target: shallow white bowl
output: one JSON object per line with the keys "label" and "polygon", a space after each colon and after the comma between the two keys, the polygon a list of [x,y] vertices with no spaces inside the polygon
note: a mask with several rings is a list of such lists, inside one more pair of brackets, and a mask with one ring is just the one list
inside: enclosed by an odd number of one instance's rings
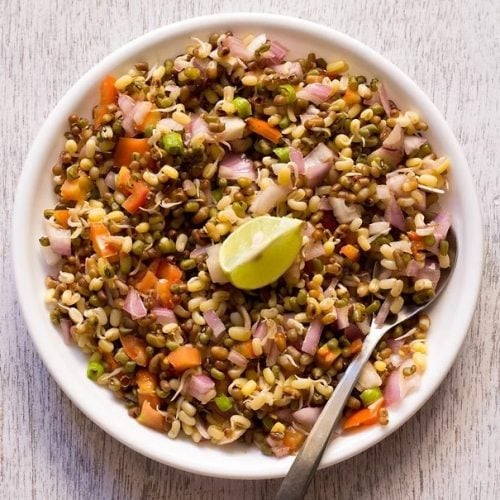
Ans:
{"label": "shallow white bowl", "polygon": [[218,477],[249,479],[275,478],[285,475],[293,459],[289,457],[280,459],[264,456],[257,449],[238,444],[225,447],[216,447],[208,444],[198,445],[185,439],[172,440],[138,424],[108,390],[99,387],[86,377],[86,360],[77,348],[67,346],[59,333],[50,322],[44,301],[44,281],[47,271],[39,252],[38,238],[44,233],[42,209],[52,206],[54,201],[51,185],[51,168],[64,144],[63,136],[70,113],[79,113],[89,116],[92,105],[96,102],[98,82],[107,73],[119,75],[137,60],[160,61],[182,52],[192,36],[203,38],[214,31],[223,32],[229,29],[240,35],[263,32],[291,48],[290,57],[302,56],[312,51],[328,60],[343,58],[349,62],[351,69],[369,76],[376,76],[385,83],[390,96],[403,110],[412,109],[417,110],[429,125],[428,137],[436,152],[450,156],[453,167],[450,177],[451,189],[445,203],[451,212],[460,248],[454,274],[447,289],[432,310],[428,365],[421,387],[390,411],[390,423],[387,427],[377,426],[336,438],[327,448],[320,466],[326,467],[358,454],[386,437],[410,418],[430,397],[445,377],[456,357],[465,337],[475,306],[480,284],[483,240],[479,208],[472,178],[465,159],[452,132],[439,112],[413,81],[380,55],[352,38],[320,25],[294,18],[273,15],[241,13],[201,17],[166,26],[134,40],[107,57],[83,76],[63,98],[49,116],[33,144],[20,177],[14,208],[12,241],[16,242],[13,254],[15,277],[22,309],[34,343],[48,370],[69,398],[90,418],[105,431],[129,447],[160,462],[188,471]]}

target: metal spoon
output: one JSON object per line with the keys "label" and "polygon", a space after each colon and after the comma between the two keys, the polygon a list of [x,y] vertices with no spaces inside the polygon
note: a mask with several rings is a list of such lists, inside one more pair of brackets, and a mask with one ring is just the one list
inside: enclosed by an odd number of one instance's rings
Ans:
{"label": "metal spoon", "polygon": [[360,375],[361,370],[369,359],[374,349],[387,331],[404,321],[412,317],[427,307],[438,297],[445,287],[452,273],[457,252],[456,236],[451,228],[447,237],[449,244],[450,266],[443,270],[433,298],[421,306],[413,303],[405,305],[399,313],[381,325],[376,324],[373,318],[370,331],[363,341],[362,349],[349,365],[313,427],[295,459],[276,496],[276,500],[302,500],[316,470],[333,431],[341,416],[345,405]]}

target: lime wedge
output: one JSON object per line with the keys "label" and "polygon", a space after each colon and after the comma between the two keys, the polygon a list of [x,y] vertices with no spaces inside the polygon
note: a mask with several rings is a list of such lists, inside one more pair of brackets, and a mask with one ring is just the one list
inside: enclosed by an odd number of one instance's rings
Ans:
{"label": "lime wedge", "polygon": [[302,236],[301,232],[303,221],[296,219],[284,217],[276,217],[264,215],[253,219],[237,228],[222,244],[219,255],[221,268],[233,285],[242,289],[255,289],[268,285],[280,277],[293,263],[301,248],[302,242]]}

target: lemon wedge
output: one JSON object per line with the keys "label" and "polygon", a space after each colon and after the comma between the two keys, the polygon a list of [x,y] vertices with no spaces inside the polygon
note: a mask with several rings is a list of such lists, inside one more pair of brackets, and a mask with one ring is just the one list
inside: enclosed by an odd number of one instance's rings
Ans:
{"label": "lemon wedge", "polygon": [[230,282],[239,289],[255,289],[263,287],[278,279],[292,264],[300,251],[302,244],[302,232],[303,220],[285,217],[276,217],[264,215],[250,220],[237,228],[222,244],[219,255],[220,265]]}

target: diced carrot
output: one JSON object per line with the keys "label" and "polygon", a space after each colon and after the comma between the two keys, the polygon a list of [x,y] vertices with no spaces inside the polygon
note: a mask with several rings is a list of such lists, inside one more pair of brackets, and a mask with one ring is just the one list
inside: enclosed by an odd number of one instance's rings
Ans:
{"label": "diced carrot", "polygon": [[253,132],[263,137],[276,144],[279,142],[282,136],[281,132],[276,128],[269,125],[266,121],[255,118],[249,118],[247,121],[248,128]]}
{"label": "diced carrot", "polygon": [[148,356],[146,350],[147,345],[145,341],[141,338],[137,337],[133,335],[126,335],[120,337],[121,342],[124,350],[128,357],[138,365],[141,366],[146,366],[148,362]]}
{"label": "diced carrot", "polygon": [[106,225],[102,223],[90,223],[90,238],[92,242],[94,250],[98,255],[97,256],[106,258],[111,257],[118,255],[120,250],[120,245],[114,244],[109,231]]}
{"label": "diced carrot", "polygon": [[156,273],[157,277],[159,278],[168,280],[171,284],[176,283],[181,281],[182,275],[182,271],[178,267],[171,263],[165,260],[160,260]]}
{"label": "diced carrot", "polygon": [[353,245],[349,244],[342,246],[341,250],[340,248],[340,253],[347,257],[347,258],[353,262],[357,262],[359,260],[360,252],[358,248]]}
{"label": "diced carrot", "polygon": [[363,409],[356,412],[350,416],[346,419],[343,425],[343,429],[345,430],[360,426],[372,425],[378,422],[378,412],[381,407],[383,403],[383,397],[381,399],[369,407]]}
{"label": "diced carrot", "polygon": [[107,75],[102,79],[100,86],[100,104],[112,104],[117,102],[118,97],[118,93],[115,87],[115,83],[116,79],[113,75]]}
{"label": "diced carrot", "polygon": [[289,448],[292,453],[298,451],[305,439],[305,435],[302,433],[297,431],[292,427],[288,427],[285,431],[283,441],[283,445]]}
{"label": "diced carrot", "polygon": [[85,174],[81,174],[79,178],[73,179],[67,178],[64,182],[61,187],[61,195],[64,200],[69,201],[75,201],[81,203],[84,201],[89,191],[91,186],[89,178]]}
{"label": "diced carrot", "polygon": [[140,131],[145,131],[149,126],[153,126],[157,124],[161,117],[159,111],[153,110],[148,113],[141,124],[136,124],[136,129]]}
{"label": "diced carrot", "polygon": [[54,220],[61,226],[68,229],[69,210],[58,209],[60,210],[54,210]]}
{"label": "diced carrot", "polygon": [[130,171],[127,167],[123,166],[120,169],[118,174],[116,178],[116,188],[120,191],[125,194],[130,194],[132,186],[131,183],[131,175]]}
{"label": "diced carrot", "polygon": [[156,393],[156,389],[158,385],[157,377],[146,369],[138,369],[135,375],[136,383],[138,387],[138,399],[140,406],[144,401],[148,401],[155,410],[160,404],[161,400]]}
{"label": "diced carrot", "polygon": [[239,342],[235,344],[234,349],[248,359],[252,359],[256,358],[256,356],[253,350],[252,344],[252,340],[247,340],[249,341]]}
{"label": "diced carrot", "polygon": [[158,280],[155,274],[148,269],[140,281],[135,284],[135,288],[140,292],[145,294],[156,286]]}
{"label": "diced carrot", "polygon": [[150,191],[146,184],[140,181],[133,184],[131,193],[123,203],[122,207],[130,213],[135,214],[144,204],[147,198]]}
{"label": "diced carrot", "polygon": [[146,426],[159,431],[163,431],[164,427],[165,417],[157,410],[153,408],[149,401],[145,400],[142,404],[141,408],[141,412],[137,418],[137,421]]}
{"label": "diced carrot", "polygon": [[350,350],[352,354],[355,354],[361,351],[363,343],[361,339],[358,338],[353,341],[350,346]]}
{"label": "diced carrot", "polygon": [[318,363],[321,368],[326,369],[330,368],[341,353],[341,350],[338,348],[332,349],[326,344],[322,345],[316,353],[315,357]]}
{"label": "diced carrot", "polygon": [[357,104],[361,102],[361,98],[357,91],[347,88],[343,97],[343,101],[344,100],[346,104],[351,105]]}
{"label": "diced carrot", "polygon": [[150,151],[150,147],[147,138],[140,138],[120,137],[118,140],[113,157],[115,165],[120,166],[128,166],[133,160],[134,153],[139,153],[141,156]]}
{"label": "diced carrot", "polygon": [[176,372],[180,373],[190,368],[193,368],[201,365],[202,361],[201,355],[200,351],[196,348],[190,345],[183,345],[174,350],[175,351],[170,352],[167,358],[169,362]]}

